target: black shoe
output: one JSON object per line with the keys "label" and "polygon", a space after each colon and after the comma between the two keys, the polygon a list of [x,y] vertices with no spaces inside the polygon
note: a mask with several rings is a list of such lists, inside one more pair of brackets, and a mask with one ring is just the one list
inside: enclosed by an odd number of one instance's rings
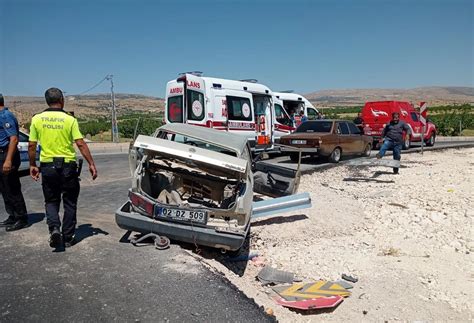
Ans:
{"label": "black shoe", "polygon": [[64,243],[65,248],[67,248],[71,247],[75,245],[77,241],[76,241],[74,236],[72,237],[63,237]]}
{"label": "black shoe", "polygon": [[393,173],[395,174],[399,174],[399,168],[393,168]]}
{"label": "black shoe", "polygon": [[16,221],[14,216],[9,216],[7,219],[1,222],[0,221],[0,226],[4,227],[8,226],[13,225]]}
{"label": "black shoe", "polygon": [[51,248],[57,248],[61,247],[62,243],[62,236],[58,228],[54,228],[51,233],[50,235],[49,244]]}
{"label": "black shoe", "polygon": [[24,228],[27,227],[28,223],[27,220],[21,219],[19,220],[17,220],[12,224],[6,227],[6,231],[10,232],[13,231],[19,230]]}
{"label": "black shoe", "polygon": [[378,153],[377,152],[376,157],[377,159],[381,159],[383,157]]}

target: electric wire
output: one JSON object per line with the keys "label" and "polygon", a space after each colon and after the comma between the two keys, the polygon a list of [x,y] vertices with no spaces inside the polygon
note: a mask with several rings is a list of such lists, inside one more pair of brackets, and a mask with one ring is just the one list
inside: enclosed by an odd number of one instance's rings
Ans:
{"label": "electric wire", "polygon": [[104,82],[104,81],[108,79],[109,75],[106,76],[100,81],[96,84],[90,88],[78,94],[78,95],[82,95],[93,90],[94,89]]}

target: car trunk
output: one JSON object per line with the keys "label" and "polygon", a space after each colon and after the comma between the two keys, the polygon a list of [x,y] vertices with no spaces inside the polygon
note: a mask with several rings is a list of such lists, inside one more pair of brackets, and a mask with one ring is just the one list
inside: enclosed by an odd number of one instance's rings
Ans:
{"label": "car trunk", "polygon": [[239,158],[208,150],[172,141],[139,135],[133,147],[144,149],[145,154],[139,169],[142,175],[138,177],[137,190],[161,204],[182,208],[201,208],[226,210],[234,208],[236,199],[245,191],[245,184],[243,180],[247,171],[247,161]]}

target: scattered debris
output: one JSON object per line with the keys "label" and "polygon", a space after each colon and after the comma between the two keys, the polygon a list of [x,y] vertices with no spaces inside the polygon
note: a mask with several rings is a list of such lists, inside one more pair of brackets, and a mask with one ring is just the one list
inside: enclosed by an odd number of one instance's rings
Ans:
{"label": "scattered debris", "polygon": [[400,207],[406,209],[408,209],[408,207],[404,205],[398,203],[390,202],[391,203],[387,203],[390,205]]}
{"label": "scattered debris", "polygon": [[350,284],[343,280],[337,280],[339,281],[335,281],[335,283],[341,286],[346,289],[352,289],[353,287],[354,286]]}
{"label": "scattered debris", "polygon": [[394,168],[400,168],[400,161],[391,159],[378,159],[372,158],[374,159],[357,159],[351,160],[346,163],[347,166],[380,166]]}
{"label": "scattered debris", "polygon": [[170,244],[170,239],[164,236],[160,236],[154,233],[149,233],[147,234],[142,236],[137,239],[131,239],[130,242],[133,245],[137,247],[143,246],[148,244],[142,242],[150,238],[154,241],[155,248],[159,250],[163,250],[169,248]]}
{"label": "scattered debris", "polygon": [[388,256],[398,257],[402,254],[400,254],[400,249],[395,248],[391,247],[390,248],[383,250],[382,251],[379,255]]}
{"label": "scattered debris", "polygon": [[307,299],[298,301],[287,301],[282,298],[276,300],[277,304],[287,307],[303,310],[322,309],[327,308],[331,308],[335,307],[343,301],[343,296],[331,296],[329,297],[323,297],[311,299]]}
{"label": "scattered debris", "polygon": [[261,267],[265,266],[265,259],[263,257],[259,256],[255,257],[251,259],[251,264],[252,264],[257,267]]}
{"label": "scattered debris", "polygon": [[243,255],[232,257],[227,258],[226,260],[230,262],[236,262],[252,260],[260,255],[256,252],[253,253],[251,253]]}
{"label": "scattered debris", "polygon": [[257,277],[262,284],[263,285],[275,284],[282,283],[292,283],[294,280],[294,274],[292,273],[276,269],[269,266],[266,266],[259,272]]}
{"label": "scattered debris", "polygon": [[273,287],[273,290],[286,301],[296,301],[335,296],[347,297],[352,293],[341,286],[331,281],[319,281],[311,283],[298,283],[288,286],[281,286]]}
{"label": "scattered debris", "polygon": [[341,277],[343,279],[350,282],[355,283],[358,281],[358,278],[348,275],[344,274],[342,274]]}

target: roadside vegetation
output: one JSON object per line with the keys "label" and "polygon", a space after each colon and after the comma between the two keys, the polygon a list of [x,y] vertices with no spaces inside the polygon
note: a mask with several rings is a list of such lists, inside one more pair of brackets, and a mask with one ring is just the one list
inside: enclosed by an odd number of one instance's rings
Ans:
{"label": "roadside vegetation", "polygon": [[[120,138],[127,139],[132,139],[137,126],[137,134],[151,135],[156,129],[162,125],[163,113],[159,112],[160,113],[132,113],[119,116],[117,120]],[[110,133],[111,123],[110,118],[99,117],[101,118],[89,119],[79,119],[79,125],[82,133],[86,136],[98,141],[110,141],[111,137]]]}

